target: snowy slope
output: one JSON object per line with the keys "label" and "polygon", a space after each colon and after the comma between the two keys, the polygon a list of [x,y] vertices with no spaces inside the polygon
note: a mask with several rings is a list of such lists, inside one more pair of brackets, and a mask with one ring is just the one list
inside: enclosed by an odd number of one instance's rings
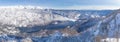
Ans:
{"label": "snowy slope", "polygon": [[[107,27],[103,25],[107,25],[112,22],[110,21],[115,21],[113,20],[114,18],[115,17],[111,15],[111,16],[105,16],[112,12],[113,11],[105,10],[107,11],[103,10],[60,10],[48,9],[44,9],[40,7],[36,6],[9,6],[7,7],[0,7],[0,38],[1,36],[0,40],[11,41],[11,42],[14,41],[18,42],[18,41],[22,42],[23,41],[40,42],[38,41],[43,42],[64,42],[62,41],[67,42],[94,42],[94,37],[96,37],[96,36],[104,34],[104,33],[101,32],[107,31],[106,28]],[[105,29],[103,30],[105,31],[100,31],[102,30],[101,28]],[[112,33],[115,31],[110,31],[110,33]],[[111,37],[111,35],[107,35],[110,37]],[[118,17],[119,19],[119,15],[117,15]],[[113,29],[115,28],[111,28],[109,29]],[[119,20],[116,21],[119,22]],[[114,17],[112,18],[110,17]],[[103,28],[104,26],[105,28]],[[106,23],[108,24],[105,24]],[[23,29],[20,29],[21,28]]]}
{"label": "snowy slope", "polygon": [[[37,26],[35,25],[39,26],[46,25],[53,21],[77,21],[74,19],[72,19],[58,15],[54,14],[52,14],[49,12],[44,12],[44,9],[40,9],[35,7],[28,6],[22,7],[24,6],[16,6],[12,7],[0,7],[0,23],[1,29],[0,27],[1,31],[1,32],[5,33],[3,32],[15,34],[20,32],[19,31],[16,27],[28,27]],[[38,13],[39,12],[41,13]]]}
{"label": "snowy slope", "polygon": [[[30,10],[28,6],[27,8],[29,9],[23,9],[26,8],[26,7],[19,9],[19,7],[17,8],[9,8],[3,7],[5,8],[0,8],[0,18],[1,16],[0,21],[2,24],[9,24],[15,26],[22,26],[35,25],[42,24],[42,25],[48,22],[50,22],[56,20],[64,21],[68,20],[73,21],[71,20],[76,21],[74,19],[70,19],[66,17],[63,17],[59,15],[53,15],[49,13],[46,14],[42,13],[44,14],[36,13],[35,13],[37,9],[31,9],[30,7]],[[33,7],[32,6],[32,8],[33,8]],[[39,10],[38,9],[38,11],[39,11]]]}

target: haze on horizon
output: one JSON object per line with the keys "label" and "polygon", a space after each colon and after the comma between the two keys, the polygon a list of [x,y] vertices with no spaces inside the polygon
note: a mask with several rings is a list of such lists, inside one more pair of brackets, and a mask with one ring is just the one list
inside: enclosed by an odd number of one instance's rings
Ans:
{"label": "haze on horizon", "polygon": [[120,0],[0,0],[0,6],[14,6],[21,5],[26,6],[26,5],[30,6],[28,5],[33,6],[40,6],[44,8],[48,8],[59,9],[118,9],[120,6]]}

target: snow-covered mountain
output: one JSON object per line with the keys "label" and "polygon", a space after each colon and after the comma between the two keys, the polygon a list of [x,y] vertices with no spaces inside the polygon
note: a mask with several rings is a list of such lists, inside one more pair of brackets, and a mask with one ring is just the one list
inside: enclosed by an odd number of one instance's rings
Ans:
{"label": "snow-covered mountain", "polygon": [[[116,27],[116,25],[115,24],[113,28],[113,24],[112,20],[113,22],[115,18],[115,17],[119,18],[118,12],[115,11],[115,14],[113,11],[115,10],[66,10],[48,9],[44,9],[38,6],[13,6],[9,7],[9,6],[7,7],[0,7],[0,34],[1,36],[0,40],[1,42],[3,41],[7,42],[7,41],[26,42],[26,41],[33,42],[31,41],[36,42],[64,42],[62,41],[67,42],[96,42],[95,39],[96,38],[99,36],[104,36],[108,29],[109,28],[109,32],[113,34],[115,34],[111,32],[114,32],[118,29],[113,30],[115,31],[110,31]],[[108,35],[106,38],[108,38],[112,37],[114,35]],[[112,26],[111,28],[110,28],[107,26]],[[119,20],[115,20],[118,22],[119,22]],[[101,39],[105,39],[105,38],[101,38]],[[118,25],[117,26],[118,28]]]}

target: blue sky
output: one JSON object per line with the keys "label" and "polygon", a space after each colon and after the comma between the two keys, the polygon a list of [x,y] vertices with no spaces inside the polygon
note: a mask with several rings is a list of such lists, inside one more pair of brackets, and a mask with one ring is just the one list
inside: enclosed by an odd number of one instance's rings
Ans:
{"label": "blue sky", "polygon": [[39,6],[48,8],[52,8],[63,9],[93,9],[91,8],[99,9],[97,8],[101,9],[104,8],[102,9],[107,8],[112,8],[110,9],[115,8],[119,8],[120,6],[120,0],[0,0],[0,5],[3,6],[8,6],[21,5],[28,5]]}

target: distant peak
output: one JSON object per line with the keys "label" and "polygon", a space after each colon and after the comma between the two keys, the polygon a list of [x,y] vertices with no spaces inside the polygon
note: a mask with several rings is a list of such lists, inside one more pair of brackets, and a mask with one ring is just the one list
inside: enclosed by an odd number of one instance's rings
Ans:
{"label": "distant peak", "polygon": [[19,5],[17,6],[0,6],[0,8],[10,8],[21,9],[44,9],[42,7],[38,6],[29,6],[31,5],[25,6]]}

